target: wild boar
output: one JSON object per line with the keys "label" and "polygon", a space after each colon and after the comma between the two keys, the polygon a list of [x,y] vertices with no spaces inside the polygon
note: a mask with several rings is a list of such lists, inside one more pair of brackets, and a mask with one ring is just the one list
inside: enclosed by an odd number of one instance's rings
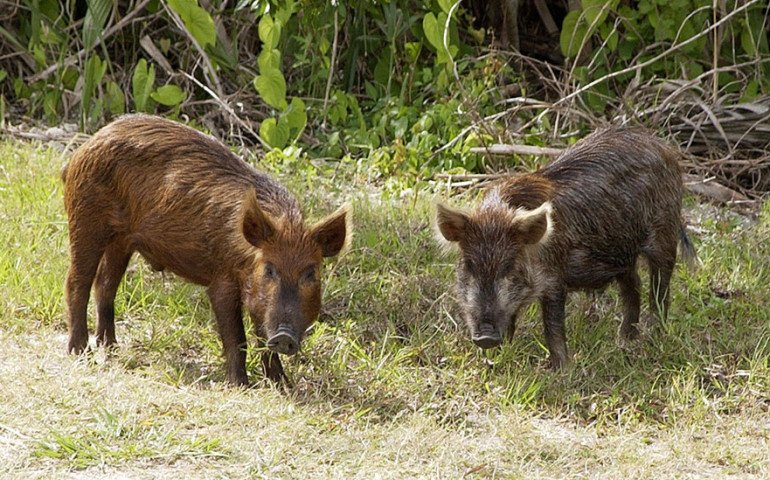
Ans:
{"label": "wild boar", "polygon": [[556,160],[533,173],[511,176],[488,188],[479,206],[472,213],[437,204],[436,224],[441,240],[459,248],[460,254],[457,269],[457,291],[463,314],[475,344],[484,349],[499,346],[504,335],[512,336],[519,312],[535,300],[539,301],[552,367],[557,368],[568,360],[564,320],[568,291],[601,289],[614,280],[618,283],[624,310],[620,333],[626,339],[637,338],[640,307],[640,283],[637,266],[639,256],[648,262],[650,274],[650,309],[661,318],[666,318],[669,302],[669,283],[677,256],[677,245],[681,240],[684,256],[693,258],[694,250],[686,234],[681,217],[682,181],[678,153],[645,131],[629,128],[608,128],[591,134],[566,151]]}
{"label": "wild boar", "polygon": [[317,318],[321,304],[321,270],[323,258],[336,256],[350,239],[348,207],[344,207],[312,226],[307,226],[297,200],[280,183],[241,160],[217,140],[179,123],[148,115],[125,115],[102,129],[76,151],[63,171],[64,201],[68,217],[71,262],[65,285],[69,324],[69,352],[82,353],[88,344],[87,306],[92,285],[95,291],[97,344],[115,344],[114,297],[133,252],[139,252],[157,271],[166,269],[187,280],[206,287],[224,349],[228,382],[247,385],[248,379],[245,365],[247,340],[242,317],[244,306],[252,318],[258,338],[269,348],[261,357],[266,376],[277,381],[285,377],[278,354],[292,355],[298,352],[305,331]]}

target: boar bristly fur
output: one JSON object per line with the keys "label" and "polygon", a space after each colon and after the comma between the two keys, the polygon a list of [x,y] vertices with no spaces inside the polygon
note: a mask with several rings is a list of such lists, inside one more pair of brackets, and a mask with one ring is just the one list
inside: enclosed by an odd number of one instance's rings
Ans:
{"label": "boar bristly fur", "polygon": [[624,338],[636,338],[640,307],[640,285],[636,260],[642,256],[650,266],[650,308],[660,318],[666,318],[669,301],[669,284],[681,239],[686,257],[694,254],[681,221],[682,182],[678,153],[644,131],[626,128],[609,128],[590,135],[565,152],[560,158],[534,173],[509,177],[490,187],[474,212],[464,212],[438,204],[436,220],[437,228],[445,240],[458,246],[460,251],[457,273],[458,294],[464,316],[474,342],[483,349],[499,345],[503,336],[513,334],[517,314],[532,301],[540,300],[546,340],[554,368],[568,360],[564,323],[565,302],[569,291],[579,289],[600,289],[614,280],[619,285],[624,311],[620,332]]}
{"label": "boar bristly fur", "polygon": [[241,313],[244,306],[252,318],[257,337],[270,348],[262,358],[266,376],[276,381],[285,377],[278,354],[296,354],[306,328],[317,318],[320,308],[320,272],[323,258],[337,255],[349,240],[347,207],[341,209],[314,226],[306,226],[298,202],[282,185],[244,162],[216,140],[184,125],[152,116],[128,114],[100,130],[75,152],[62,173],[65,206],[68,216],[71,262],[65,286],[69,320],[69,351],[80,354],[88,344],[86,312],[90,291],[94,287],[96,306],[96,336],[98,344],[115,344],[114,297],[133,252],[139,252],[155,270],[168,270],[192,282],[206,286],[225,353],[228,381],[237,384],[248,383],[245,365],[247,340]]}

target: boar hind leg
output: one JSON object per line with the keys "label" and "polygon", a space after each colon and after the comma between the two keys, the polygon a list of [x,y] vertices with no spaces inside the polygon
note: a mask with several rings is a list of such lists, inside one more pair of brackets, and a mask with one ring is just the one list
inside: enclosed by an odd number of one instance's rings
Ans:
{"label": "boar hind leg", "polygon": [[637,324],[639,319],[640,307],[640,280],[635,265],[627,272],[618,278],[618,282],[623,305],[623,318],[620,329],[620,334],[622,338],[630,340],[637,338],[638,334]]}
{"label": "boar hind leg", "polygon": [[84,239],[72,234],[75,229],[70,227],[70,265],[65,286],[66,302],[68,310],[69,329],[68,352],[78,354],[84,351],[88,343],[87,308],[91,289],[99,262],[105,247],[95,242],[93,238]]}
{"label": "boar hind leg", "polygon": [[550,354],[551,368],[557,369],[565,365],[568,361],[568,356],[564,321],[565,313],[566,291],[562,289],[555,292],[550,292],[541,299],[541,307],[546,341]]}
{"label": "boar hind leg", "polygon": [[114,319],[114,302],[118,287],[128,265],[132,252],[127,250],[124,242],[113,242],[107,246],[99,264],[94,285],[97,316],[96,329],[97,344],[107,346],[114,345],[116,341]]}
{"label": "boar hind leg", "polygon": [[245,363],[247,342],[242,317],[242,307],[240,289],[236,283],[227,281],[214,281],[208,288],[207,292],[210,299],[216,320],[218,332],[222,341],[226,363],[228,381],[235,385],[248,385],[248,380]]}

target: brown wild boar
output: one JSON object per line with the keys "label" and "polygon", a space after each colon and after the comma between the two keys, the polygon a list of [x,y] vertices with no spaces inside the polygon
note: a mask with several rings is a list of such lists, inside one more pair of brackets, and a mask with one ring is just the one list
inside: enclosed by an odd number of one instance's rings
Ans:
{"label": "brown wild boar", "polygon": [[677,256],[677,244],[681,240],[685,256],[693,258],[694,250],[685,233],[680,214],[683,187],[677,153],[646,132],[627,128],[608,128],[591,134],[535,173],[512,176],[490,187],[475,212],[466,212],[437,204],[436,224],[440,237],[461,250],[457,270],[458,297],[474,343],[484,349],[500,345],[503,335],[513,335],[517,314],[534,300],[539,300],[552,367],[559,367],[568,360],[564,321],[567,292],[577,289],[599,289],[613,281],[618,283],[624,308],[620,334],[627,339],[637,338],[640,307],[640,283],[636,263],[640,255],[648,262],[650,274],[650,307],[660,318],[666,318],[669,299],[669,283]]}
{"label": "brown wild boar", "polygon": [[224,349],[228,381],[234,384],[246,384],[246,337],[242,316],[244,306],[251,316],[258,338],[269,348],[261,357],[266,376],[275,381],[285,378],[278,354],[295,355],[306,330],[317,318],[321,303],[320,275],[323,257],[337,256],[350,237],[346,206],[311,227],[306,226],[298,202],[282,185],[244,162],[218,141],[191,128],[156,116],[126,115],[103,128],[76,151],[62,173],[64,184],[64,201],[68,217],[71,263],[66,282],[66,297],[69,319],[69,352],[80,353],[88,346],[86,311],[92,284],[96,303],[96,343],[106,345],[115,344],[114,303],[116,291],[133,252],[139,252],[157,271],[166,269],[194,283],[206,286]]}

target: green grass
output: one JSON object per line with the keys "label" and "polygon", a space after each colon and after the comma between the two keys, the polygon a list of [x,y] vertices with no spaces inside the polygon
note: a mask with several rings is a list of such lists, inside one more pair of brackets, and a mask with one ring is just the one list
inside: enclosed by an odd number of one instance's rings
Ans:
{"label": "green grass", "polygon": [[[437,248],[430,225],[433,198],[446,193],[423,186],[401,196],[397,184],[378,188],[366,182],[366,168],[346,164],[339,171],[267,162],[295,192],[310,192],[304,202],[310,219],[318,218],[346,199],[354,205],[355,238],[350,252],[326,267],[323,312],[297,356],[283,362],[295,385],[287,390],[263,383],[256,353],[250,352],[249,367],[256,388],[244,390],[226,387],[220,348],[203,288],[151,271],[138,257],[133,260],[117,298],[119,347],[113,352],[95,351],[80,357],[67,356],[62,286],[68,263],[66,229],[58,172],[67,155],[50,147],[0,142],[0,343],[0,477],[122,476],[159,478],[200,477],[277,477],[490,478],[632,477],[637,478],[768,477],[770,468],[770,203],[754,221],[688,200],[685,214],[700,232],[694,239],[703,265],[691,272],[680,266],[674,277],[671,319],[638,343],[621,345],[617,338],[620,310],[614,288],[596,298],[574,293],[568,306],[568,340],[575,362],[564,372],[549,372],[537,307],[521,320],[514,341],[486,354],[473,347],[460,320],[452,291],[454,258]],[[475,194],[470,192],[452,202],[472,204]]]}

